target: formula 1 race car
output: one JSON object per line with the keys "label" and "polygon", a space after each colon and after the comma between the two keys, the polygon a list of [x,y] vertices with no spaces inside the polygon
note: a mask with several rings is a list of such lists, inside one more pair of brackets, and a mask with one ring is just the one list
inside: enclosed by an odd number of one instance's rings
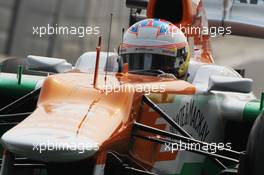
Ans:
{"label": "formula 1 race car", "polygon": [[[259,100],[252,92],[253,79],[244,78],[236,71],[228,67],[214,64],[210,46],[209,35],[195,32],[191,32],[186,35],[179,33],[171,35],[180,25],[187,26],[198,26],[202,29],[206,22],[202,1],[190,0],[165,1],[157,0],[127,0],[127,6],[134,10],[147,8],[146,19],[141,20],[145,16],[135,16],[131,13],[131,21],[139,21],[132,25],[125,33],[118,53],[106,52],[101,52],[101,37],[95,52],[88,52],[79,57],[74,68],[63,59],[35,56],[31,55],[26,58],[27,66],[30,70],[53,73],[46,76],[39,76],[32,80],[33,84],[29,93],[24,91],[20,98],[0,109],[1,126],[8,126],[8,131],[2,135],[1,140],[4,150],[0,175],[19,174],[63,174],[124,175],[128,174],[149,175],[196,174],[194,175],[261,174],[264,170],[262,164],[264,157],[263,145],[264,125],[264,92]],[[224,20],[235,26],[246,26],[246,24],[232,21],[227,18],[210,20],[219,25]],[[23,74],[19,70],[18,79],[15,83],[18,87],[31,77]],[[263,26],[255,25],[256,29],[252,36],[258,35],[258,28],[264,30]],[[236,35],[243,35],[244,28],[235,31]],[[179,66],[172,70],[170,66]],[[137,45],[138,39],[142,45]],[[6,76],[1,74],[0,79]],[[17,77],[12,73],[13,79]],[[37,98],[33,104],[32,100]],[[153,36],[151,40],[146,40]]]}

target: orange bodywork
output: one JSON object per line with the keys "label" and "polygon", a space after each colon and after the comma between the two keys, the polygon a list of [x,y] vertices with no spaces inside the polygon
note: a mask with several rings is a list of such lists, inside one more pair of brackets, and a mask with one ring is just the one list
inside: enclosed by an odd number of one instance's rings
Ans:
{"label": "orange bodywork", "polygon": [[[114,85],[116,89],[121,87],[128,86],[134,87],[139,85],[160,86],[164,87],[165,92],[156,91],[154,92],[165,97],[169,94],[195,94],[195,87],[187,82],[181,80],[167,79],[152,76],[148,76],[129,74],[109,74],[105,83],[102,75],[98,76],[97,89],[93,85],[93,74],[79,73],[67,73],[49,76],[45,81],[40,94],[37,108],[31,115],[13,129],[32,128],[46,128],[58,130],[62,130],[66,132],[73,133],[77,136],[91,139],[97,142],[99,146],[99,150],[97,154],[97,164],[104,163],[103,154],[110,150],[116,150],[119,152],[128,152],[132,126],[133,121],[141,120],[142,122],[147,121],[150,126],[154,126],[152,120],[142,119],[142,117],[149,114],[141,110],[141,97],[147,92],[125,91],[113,91],[106,93],[106,88]],[[165,128],[161,126],[157,127],[161,129]],[[158,116],[153,115],[153,119]]]}

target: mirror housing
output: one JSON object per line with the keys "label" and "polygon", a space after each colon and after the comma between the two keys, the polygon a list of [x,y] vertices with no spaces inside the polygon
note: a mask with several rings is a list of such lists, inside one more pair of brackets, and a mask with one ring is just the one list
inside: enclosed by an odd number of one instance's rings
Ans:
{"label": "mirror housing", "polygon": [[54,73],[63,73],[72,70],[72,64],[68,63],[65,59],[54,58],[50,57],[36,56],[32,55],[28,55],[26,59],[26,65],[27,69],[35,71],[47,72]]}
{"label": "mirror housing", "polygon": [[216,90],[214,91],[224,91],[235,92],[244,93],[248,93],[252,92],[253,81],[252,79],[236,77],[232,77],[222,76],[213,75],[209,77],[208,93],[210,91]]}

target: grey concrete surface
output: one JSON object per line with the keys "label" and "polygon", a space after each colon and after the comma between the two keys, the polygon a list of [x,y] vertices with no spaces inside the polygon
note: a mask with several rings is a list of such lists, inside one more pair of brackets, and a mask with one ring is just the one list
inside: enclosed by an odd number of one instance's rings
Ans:
{"label": "grey concrete surface", "polygon": [[[94,51],[97,44],[98,36],[100,35],[86,35],[82,39],[75,35],[47,35],[41,38],[37,35],[33,35],[33,27],[40,27],[50,25],[54,25],[66,27],[85,27],[89,26],[94,27],[99,27],[100,34],[103,38],[102,47],[106,51],[109,26],[110,13],[113,13],[112,33],[111,37],[110,50],[112,51],[120,43],[122,27],[127,28],[129,19],[129,10],[125,5],[126,0],[44,0],[0,0],[0,53],[13,56],[24,57],[29,54],[32,54],[46,56],[63,57],[74,63],[79,55],[86,51]],[[10,44],[9,53],[6,51],[8,44],[8,39]],[[16,11],[13,7],[18,3],[18,8]],[[16,18],[12,22],[12,18],[16,13]]]}
{"label": "grey concrete surface", "polygon": [[10,26],[12,15],[12,11],[13,5],[14,0],[6,1],[8,0],[0,0],[0,53],[4,53],[6,49],[6,45],[8,37],[8,35],[10,30]]}

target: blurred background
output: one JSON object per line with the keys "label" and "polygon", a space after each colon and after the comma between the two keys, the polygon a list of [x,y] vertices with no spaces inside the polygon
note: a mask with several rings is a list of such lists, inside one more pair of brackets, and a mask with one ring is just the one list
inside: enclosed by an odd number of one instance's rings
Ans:
{"label": "blurred background", "polygon": [[113,13],[112,33],[111,42],[111,50],[117,46],[121,39],[122,28],[128,28],[129,15],[130,11],[125,4],[125,0],[0,0],[0,54],[8,56],[24,57],[31,54],[46,56],[60,57],[65,58],[72,63],[75,63],[77,57],[86,51],[94,51],[97,44],[97,39],[98,35],[87,35],[82,38],[72,35],[52,35],[40,37],[37,35],[33,35],[33,26],[48,26],[46,24],[71,27],[85,26],[89,26],[93,27],[98,26],[102,36],[103,36],[103,50],[106,50],[106,46],[110,19],[110,13]]}
{"label": "blurred background", "polygon": [[[102,49],[106,51],[110,20],[110,13],[113,13],[112,34],[111,36],[110,51],[114,51],[121,41],[122,28],[128,29],[129,23],[130,10],[126,6],[126,0],[0,0],[0,58],[3,60],[7,58],[14,57],[23,58],[30,54],[36,55],[57,57],[67,59],[70,63],[75,63],[78,57],[83,53],[87,51],[94,51],[97,43],[97,39],[98,35],[86,35],[82,38],[71,35],[47,35],[41,38],[37,35],[33,35],[33,26],[44,26],[57,24],[59,26],[89,26],[93,27],[98,26],[103,39]],[[234,36],[220,36],[212,39],[212,45],[214,57],[216,63],[229,66],[240,69],[245,69],[247,77],[253,78],[255,82],[254,87],[254,91],[258,97],[260,93],[264,88],[264,39],[250,38]],[[263,14],[264,12],[264,0],[235,0],[234,3],[246,3],[254,5],[263,6]],[[214,1],[221,2],[217,0],[205,0],[205,5],[210,2]]]}

